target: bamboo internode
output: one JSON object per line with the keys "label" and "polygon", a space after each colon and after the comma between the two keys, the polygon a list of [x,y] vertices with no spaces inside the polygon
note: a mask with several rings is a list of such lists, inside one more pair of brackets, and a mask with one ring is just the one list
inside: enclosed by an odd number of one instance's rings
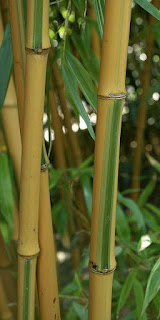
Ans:
{"label": "bamboo internode", "polygon": [[129,32],[131,9],[131,1],[119,0],[107,0],[105,10],[104,31],[103,36],[101,60],[100,77],[98,91],[98,115],[96,132],[95,155],[94,174],[93,195],[92,218],[90,259],[89,266],[90,271],[89,290],[89,320],[111,320],[111,304],[113,275],[116,265],[114,250],[115,250],[115,226],[117,193],[117,188],[119,156],[119,150],[122,112],[125,96],[125,78]]}

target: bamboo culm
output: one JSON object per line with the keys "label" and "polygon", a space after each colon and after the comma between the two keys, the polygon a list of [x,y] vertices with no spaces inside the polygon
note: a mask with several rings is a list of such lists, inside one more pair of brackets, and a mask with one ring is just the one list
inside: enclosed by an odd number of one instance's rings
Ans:
{"label": "bamboo culm", "polygon": [[47,61],[50,44],[48,34],[48,17],[49,1],[36,1],[27,0],[27,25],[26,48],[25,88],[23,128],[22,151],[22,156],[20,205],[20,222],[18,246],[18,320],[24,319],[34,320],[35,282],[37,255],[39,254],[38,233],[39,192],[40,188],[40,175],[41,161],[42,139],[43,110],[44,108],[45,82]]}
{"label": "bamboo culm", "polygon": [[104,31],[103,36],[100,75],[98,91],[98,115],[96,131],[95,154],[94,173],[93,196],[91,235],[91,242],[89,268],[89,320],[111,320],[111,315],[112,287],[113,275],[116,265],[114,252],[115,244],[115,226],[117,194],[118,168],[122,109],[124,104],[125,96],[125,79],[128,43],[131,11],[131,1],[119,0],[107,0],[105,8]]}

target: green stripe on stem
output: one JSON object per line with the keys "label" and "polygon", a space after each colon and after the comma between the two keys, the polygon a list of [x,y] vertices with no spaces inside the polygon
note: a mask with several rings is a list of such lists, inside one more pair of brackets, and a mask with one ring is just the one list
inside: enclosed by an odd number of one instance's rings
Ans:
{"label": "green stripe on stem", "polygon": [[42,32],[43,14],[43,0],[34,0],[34,22],[33,39],[33,49],[42,48]]}
{"label": "green stripe on stem", "polygon": [[24,281],[23,298],[23,318],[21,319],[25,320],[29,320],[30,314],[29,309],[30,311],[30,295],[29,297],[30,291],[30,281],[31,267],[32,260],[28,259],[26,259],[24,263]]}
{"label": "green stripe on stem", "polygon": [[15,2],[16,4],[17,17],[18,31],[19,46],[20,50],[21,60],[22,66],[23,78],[24,80],[25,74],[25,64],[23,52],[23,46],[24,44],[22,40],[23,37],[22,34],[24,30],[22,30],[20,20],[21,13],[20,12],[21,8],[19,7],[20,5],[19,1],[16,0]]}
{"label": "green stripe on stem", "polygon": [[115,208],[115,200],[116,202],[115,190],[117,182],[117,177],[115,174],[117,166],[119,147],[119,140],[121,124],[121,117],[124,100],[118,100],[114,101],[107,101],[107,106],[105,106],[108,110],[106,117],[107,117],[105,134],[104,149],[103,162],[102,177],[103,181],[101,185],[101,192],[99,209],[100,215],[98,229],[97,258],[97,265],[100,270],[107,269],[112,269],[110,261],[111,248],[112,220]]}

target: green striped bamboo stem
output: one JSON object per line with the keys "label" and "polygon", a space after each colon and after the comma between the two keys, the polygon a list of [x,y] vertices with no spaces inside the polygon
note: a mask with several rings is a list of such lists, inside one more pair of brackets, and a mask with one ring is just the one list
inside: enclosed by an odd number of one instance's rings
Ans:
{"label": "green striped bamboo stem", "polygon": [[[49,198],[49,188],[46,182],[48,180],[43,178],[44,172],[41,172],[40,195],[40,202],[39,217],[40,221],[39,226],[39,238],[40,250],[41,252],[38,261],[38,274],[37,283],[39,291],[39,308],[41,316],[41,319],[51,319],[54,312],[56,312],[56,316],[60,318],[59,311],[59,306],[58,287],[57,282],[56,263],[53,267],[53,263],[55,260],[55,249],[51,244],[50,249],[50,253],[46,245],[53,238],[53,234],[51,216],[51,210],[49,201],[48,206],[44,196],[45,193],[47,201]],[[18,68],[17,72],[17,76],[21,73],[18,80],[23,79],[21,84],[22,88],[22,92],[17,90],[17,96],[20,95],[19,100],[24,102],[24,97],[20,97],[24,94],[24,84],[23,69],[25,69],[24,63],[25,59],[23,55],[24,39],[21,37],[17,43],[18,47],[16,49],[14,45],[13,48],[14,59],[15,61],[18,57],[20,61],[20,65],[23,65],[23,68]],[[12,38],[19,35],[20,33],[24,34],[18,27],[24,28],[24,24],[20,25],[19,21],[22,21],[22,12],[21,3],[17,0],[15,7],[12,2],[11,6],[12,12],[11,19],[12,21],[11,26]],[[49,303],[47,309],[45,304],[46,300],[50,295],[50,301],[56,297],[56,303],[54,304]],[[49,175],[48,174],[48,167],[46,167],[45,176]],[[45,287],[46,289],[41,295],[41,288]],[[48,277],[38,276],[43,274],[43,273],[48,275]],[[17,12],[20,18],[17,20]],[[23,103],[21,107],[23,115]],[[22,121],[22,117],[20,116],[20,121]],[[23,127],[23,123],[21,123],[21,128]],[[43,180],[44,185],[45,186],[41,185]],[[54,278],[54,282],[50,280]],[[18,26],[15,26],[16,21]],[[16,31],[18,33],[16,36]],[[45,238],[48,237],[48,239]]]}
{"label": "green striped bamboo stem", "polygon": [[89,269],[89,320],[111,320],[111,314],[112,286],[113,275],[116,265],[114,252],[115,244],[115,219],[116,211],[117,189],[119,154],[120,135],[121,127],[121,119],[125,96],[125,78],[127,54],[129,32],[131,8],[131,0],[127,1],[123,0],[106,0],[104,30],[102,48],[100,75],[98,94],[98,118],[96,132],[95,155],[94,174],[93,197],[91,236],[91,243]]}
{"label": "green striped bamboo stem", "polygon": [[27,0],[27,25],[26,48],[25,88],[23,128],[22,153],[21,183],[20,204],[20,225],[18,247],[18,319],[34,320],[35,285],[35,277],[37,257],[39,253],[38,234],[38,219],[39,201],[40,179],[41,156],[42,142],[42,135],[43,113],[45,88],[46,66],[50,44],[48,34],[48,16],[49,2],[44,0],[36,1]]}

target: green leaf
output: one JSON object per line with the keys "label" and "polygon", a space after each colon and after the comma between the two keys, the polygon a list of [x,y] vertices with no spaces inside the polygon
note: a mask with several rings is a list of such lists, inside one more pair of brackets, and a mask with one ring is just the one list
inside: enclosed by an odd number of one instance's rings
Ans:
{"label": "green leaf", "polygon": [[160,163],[147,153],[146,155],[150,164],[156,169],[154,170],[157,170],[160,174]]}
{"label": "green leaf", "polygon": [[71,53],[66,51],[65,53],[66,61],[70,70],[77,81],[78,85],[80,88],[89,104],[93,107],[94,111],[97,111],[97,92],[96,88],[93,83],[90,77],[90,76],[83,66],[78,60],[78,59],[74,57]]}
{"label": "green leaf", "polygon": [[150,303],[158,292],[160,288],[160,257],[155,264],[152,269],[149,277],[145,294],[145,297],[143,305],[142,314],[142,316],[144,312],[147,308]]}
{"label": "green leaf", "polygon": [[86,112],[81,100],[79,96],[77,85],[75,83],[75,79],[73,75],[70,71],[70,70],[66,64],[65,63],[62,67],[62,71],[65,83],[66,88],[70,95],[79,113],[85,122],[92,138],[95,139],[95,135],[91,124],[87,113]]}
{"label": "green leaf", "polygon": [[146,11],[152,15],[157,19],[160,20],[160,11],[151,3],[146,0],[133,0],[139,5]]}
{"label": "green leaf", "polygon": [[125,215],[121,207],[117,204],[116,222],[116,231],[119,236],[122,239],[120,240],[124,240],[129,241],[130,239],[130,231],[126,216]]}
{"label": "green leaf", "polygon": [[141,208],[145,205],[149,197],[152,193],[155,188],[156,184],[156,176],[154,175],[153,177],[147,185],[145,189],[143,190],[138,199],[138,206]]}
{"label": "green leaf", "polygon": [[88,318],[88,311],[86,307],[87,306],[83,306],[75,302],[73,302],[73,307],[76,313],[80,319],[87,320]]}
{"label": "green leaf", "polygon": [[143,216],[141,211],[134,201],[133,200],[126,197],[124,197],[118,192],[117,196],[118,202],[119,202],[129,209],[133,213],[133,217],[136,222],[139,229],[145,229],[145,224]]}
{"label": "green leaf", "polygon": [[67,211],[65,207],[65,206],[61,200],[60,200],[55,204],[53,205],[52,210],[52,214],[53,222],[55,225],[57,230],[62,238],[66,230],[67,222]]}
{"label": "green leaf", "polygon": [[11,39],[10,24],[8,23],[6,27],[4,35],[0,49],[0,70],[1,74],[0,79],[0,109],[2,108],[5,98],[9,82],[13,66],[13,61],[12,44]]}
{"label": "green leaf", "polygon": [[151,210],[151,211],[157,215],[157,217],[159,217],[160,219],[160,209],[153,205],[149,203],[147,203],[146,206],[147,208]]}
{"label": "green leaf", "polygon": [[[144,298],[144,294],[142,285],[140,281],[135,278],[134,281],[133,287],[134,291],[134,295],[136,304],[136,312],[137,320],[141,319],[140,318],[141,313],[143,305]],[[143,318],[142,316],[141,320],[145,320],[147,319],[146,317],[146,313],[144,313]]]}
{"label": "green leaf", "polygon": [[54,169],[53,166],[50,165],[49,168],[49,189],[51,190],[55,188],[58,183],[60,178],[62,175],[63,171],[60,169]]}
{"label": "green leaf", "polygon": [[90,179],[90,178],[87,174],[83,174],[80,179],[81,183],[82,183],[83,191],[84,196],[86,205],[88,210],[88,212],[91,218],[92,210],[92,185]]}
{"label": "green leaf", "polygon": [[78,36],[75,34],[72,35],[72,40],[76,48],[79,53],[83,63],[86,69],[89,73],[91,77],[98,86],[100,64],[99,60],[96,55],[92,49],[93,48],[87,48],[86,45],[85,41],[83,41],[83,38]]}
{"label": "green leaf", "polygon": [[82,17],[84,17],[86,9],[86,0],[73,0],[74,3]]}
{"label": "green leaf", "polygon": [[154,215],[150,213],[146,208],[142,208],[142,212],[145,219],[146,223],[148,226],[150,228],[154,231],[158,232],[159,228],[159,225],[157,221],[156,220],[155,216],[152,216]]}
{"label": "green leaf", "polygon": [[[5,243],[8,244],[5,242],[9,242],[9,236],[11,236],[12,229],[13,223],[13,199],[12,186],[8,162],[8,157],[5,153],[0,153],[0,217],[1,215],[3,222],[4,230],[1,229],[2,233],[8,235],[7,238],[4,238]],[[6,231],[6,224],[8,227],[8,231]]]}
{"label": "green leaf", "polygon": [[[152,32],[155,40],[157,43],[160,49],[160,39],[159,34],[160,26],[160,22],[158,22],[154,24],[152,28]],[[154,92],[156,92],[155,90]]]}
{"label": "green leaf", "polygon": [[104,14],[105,4],[105,0],[93,0],[94,5],[96,13],[97,20],[100,34],[102,40],[103,35],[103,31],[104,19]]}
{"label": "green leaf", "polygon": [[119,302],[118,300],[117,315],[118,315],[120,311],[126,302],[127,300],[133,285],[134,279],[136,275],[137,271],[136,268],[135,270],[134,268],[128,276],[122,288],[120,295]]}
{"label": "green leaf", "polygon": [[75,282],[72,282],[70,283],[66,286],[64,286],[66,287],[62,289],[60,293],[63,294],[68,294],[66,295],[70,294],[73,294],[76,290],[77,292],[78,286]]}

